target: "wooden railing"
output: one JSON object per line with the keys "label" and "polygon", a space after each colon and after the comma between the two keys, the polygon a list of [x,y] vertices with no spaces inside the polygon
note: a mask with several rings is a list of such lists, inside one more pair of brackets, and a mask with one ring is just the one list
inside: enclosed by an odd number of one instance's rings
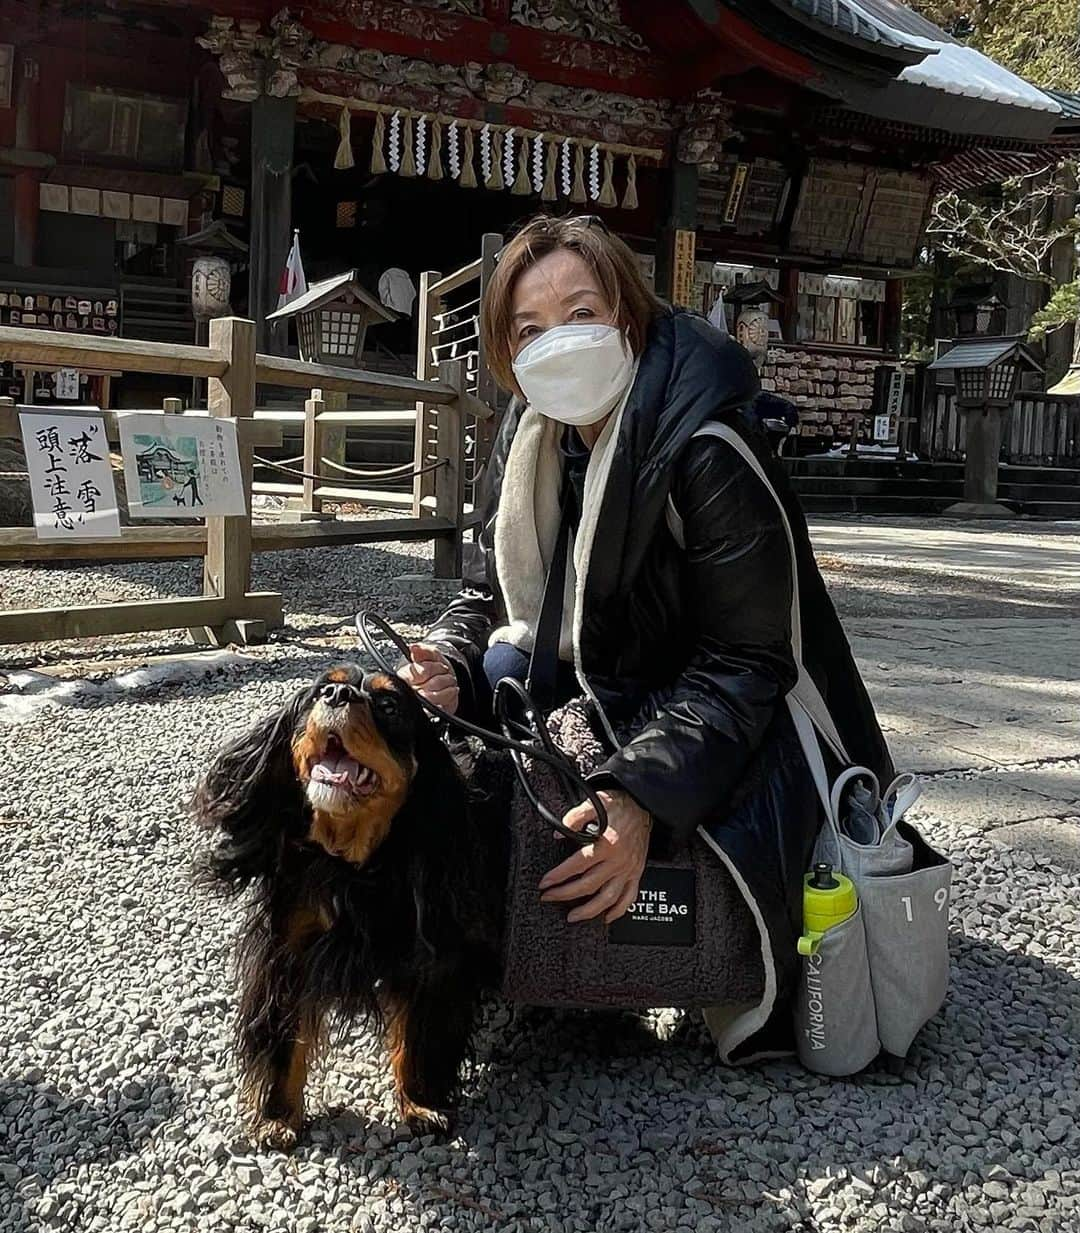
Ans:
{"label": "wooden railing", "polygon": [[[208,414],[236,420],[246,509],[243,515],[206,517],[205,526],[124,527],[120,539],[38,540],[32,528],[0,528],[0,561],[58,559],[149,559],[204,555],[203,595],[67,609],[0,610],[0,643],[82,637],[188,627],[199,640],[249,642],[264,638],[267,629],[283,624],[281,595],[250,591],[252,552],[268,549],[404,539],[434,539],[436,576],[460,576],[462,536],[466,525],[464,502],[465,423],[489,417],[490,409],[467,390],[464,364],[450,361],[425,380],[311,364],[256,353],[254,322],[234,317],[211,321],[208,347],[182,346],[123,339],[100,339],[33,329],[0,328],[0,360],[53,364],[59,367],[106,367],[123,372],[147,372],[208,379]],[[253,525],[251,510],[253,450],[280,444],[282,427],[257,410],[256,389],[260,382],[312,390],[305,413],[305,462],[320,459],[319,435],[335,423],[348,423],[351,413],[319,408],[324,399],[355,394],[439,409],[437,464],[424,517],[285,525]],[[0,437],[19,435],[16,410],[0,406]],[[106,412],[107,428],[115,429],[115,412]],[[313,482],[310,497],[319,495]]]}
{"label": "wooden railing", "polygon": [[[465,363],[467,388],[486,408],[499,411],[499,393],[487,365],[480,325],[481,306],[504,239],[497,233],[484,234],[479,258],[447,276],[433,270],[421,273],[418,303],[417,379],[424,382],[448,359]],[[498,416],[466,420],[465,499],[470,504],[474,501],[475,485],[488,456]],[[417,405],[414,455],[420,463],[430,463],[439,452],[439,407],[430,400]],[[419,517],[431,511],[434,487],[430,472],[415,478],[413,490],[413,514]]]}
{"label": "wooden railing", "polygon": [[[1080,466],[1080,399],[1041,393],[1020,393],[1006,415],[1000,461],[1007,464],[1070,467]],[[957,408],[952,390],[939,388],[924,412],[920,430],[919,455],[932,460],[960,461],[965,457],[965,415]]]}

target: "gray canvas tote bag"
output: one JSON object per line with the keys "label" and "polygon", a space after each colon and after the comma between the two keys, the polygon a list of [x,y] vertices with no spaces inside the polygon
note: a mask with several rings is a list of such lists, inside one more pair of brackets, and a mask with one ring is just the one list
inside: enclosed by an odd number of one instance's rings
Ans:
{"label": "gray canvas tote bag", "polygon": [[[824,810],[825,822],[814,850],[813,863],[824,861],[853,880],[860,901],[857,913],[825,934],[815,955],[805,957],[796,1010],[799,1056],[809,1069],[832,1075],[852,1074],[864,1067],[880,1049],[904,1057],[921,1027],[938,1012],[946,996],[949,969],[948,912],[952,872],[951,862],[931,848],[903,818],[921,791],[914,775],[900,775],[882,794],[872,771],[852,764],[823,698],[803,665],[795,544],[783,504],[752,450],[731,426],[711,421],[693,435],[721,437],[741,455],[771,494],[780,512],[790,551],[793,586],[791,622],[793,656],[800,675],[786,700]],[[845,769],[831,785],[822,752],[822,742]],[[678,543],[683,543],[681,521],[669,499],[668,523]],[[869,1023],[875,1024],[876,1042],[871,1039]]]}

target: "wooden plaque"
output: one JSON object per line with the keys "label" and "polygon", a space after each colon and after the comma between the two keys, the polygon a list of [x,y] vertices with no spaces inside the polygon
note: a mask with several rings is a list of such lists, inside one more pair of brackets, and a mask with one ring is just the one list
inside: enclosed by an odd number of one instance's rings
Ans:
{"label": "wooden plaque", "polygon": [[672,302],[677,305],[692,306],[694,291],[696,233],[692,230],[678,229],[674,234],[672,277]]}

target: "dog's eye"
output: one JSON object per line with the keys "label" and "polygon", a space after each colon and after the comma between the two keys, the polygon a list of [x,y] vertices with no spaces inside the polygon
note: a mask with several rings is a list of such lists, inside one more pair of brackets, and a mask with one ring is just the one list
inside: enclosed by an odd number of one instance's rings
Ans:
{"label": "dog's eye", "polygon": [[383,691],[375,694],[372,699],[372,707],[377,715],[384,718],[396,718],[400,712],[400,706],[398,698],[392,693]]}

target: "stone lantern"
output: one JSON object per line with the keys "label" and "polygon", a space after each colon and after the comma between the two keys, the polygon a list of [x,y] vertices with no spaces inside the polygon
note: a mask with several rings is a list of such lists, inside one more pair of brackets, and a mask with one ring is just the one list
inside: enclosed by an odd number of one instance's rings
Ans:
{"label": "stone lantern", "polygon": [[726,295],[727,302],[735,308],[735,337],[747,351],[759,371],[767,361],[769,344],[769,322],[775,314],[774,306],[783,303],[783,297],[779,295],[764,281],[739,284],[729,289]]}
{"label": "stone lantern", "polygon": [[964,500],[944,510],[945,515],[962,517],[1011,518],[1015,513],[997,502],[998,470],[1006,413],[1012,405],[1023,369],[1043,371],[1018,336],[995,337],[977,337],[959,340],[928,367],[930,371],[951,370],[955,381],[957,408],[966,414],[966,452]]}
{"label": "stone lantern", "polygon": [[355,270],[350,270],[310,286],[307,292],[268,316],[268,322],[284,321],[295,318],[301,357],[304,361],[336,366],[360,367],[368,325],[398,320],[398,314],[387,308],[360,283]]}

